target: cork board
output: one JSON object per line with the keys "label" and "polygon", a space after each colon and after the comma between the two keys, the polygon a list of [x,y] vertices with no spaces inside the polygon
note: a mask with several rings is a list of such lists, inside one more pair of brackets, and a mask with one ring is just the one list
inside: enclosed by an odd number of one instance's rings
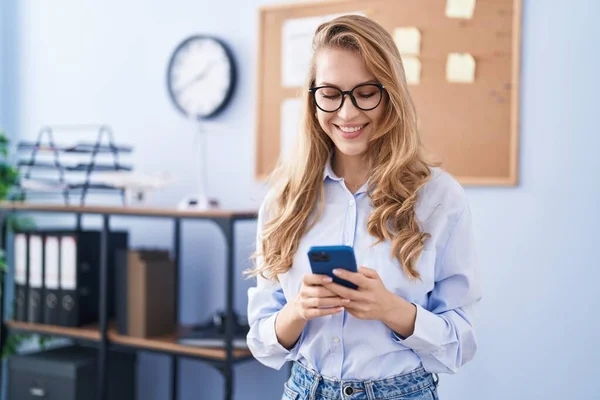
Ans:
{"label": "cork board", "polygon": [[[420,49],[415,56],[420,62],[419,82],[408,85],[417,109],[421,136],[426,147],[441,156],[443,167],[465,185],[485,185],[508,186],[517,184],[519,123],[519,82],[521,39],[521,0],[477,0],[471,16],[460,18],[447,14],[447,0],[328,0],[319,2],[279,5],[262,7],[259,12],[259,53],[257,75],[256,144],[256,178],[264,180],[272,170],[297,124],[297,98],[305,88],[300,80],[298,65],[287,66],[301,48],[292,46],[294,24],[330,16],[359,12],[379,22],[394,36],[396,28],[407,27],[417,28],[420,34]],[[458,82],[447,76],[448,60],[456,55],[470,55],[475,64],[472,83]]]}

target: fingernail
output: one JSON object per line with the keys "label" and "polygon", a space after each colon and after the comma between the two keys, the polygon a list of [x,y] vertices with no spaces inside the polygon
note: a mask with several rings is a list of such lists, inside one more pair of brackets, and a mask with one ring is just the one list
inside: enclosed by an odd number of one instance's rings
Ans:
{"label": "fingernail", "polygon": [[323,277],[323,282],[326,283],[331,283],[333,281],[331,277],[325,277],[324,279]]}
{"label": "fingernail", "polygon": [[342,299],[342,303],[346,304],[350,302],[350,299]]}
{"label": "fingernail", "polygon": [[332,273],[333,272],[336,276],[337,275],[340,273],[339,269],[333,269]]}

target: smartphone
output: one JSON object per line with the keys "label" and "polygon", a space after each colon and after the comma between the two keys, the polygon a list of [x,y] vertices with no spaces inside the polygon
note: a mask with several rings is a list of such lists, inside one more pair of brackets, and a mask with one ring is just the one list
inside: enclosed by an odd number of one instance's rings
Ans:
{"label": "smartphone", "polygon": [[308,252],[308,257],[313,274],[320,274],[330,276],[334,282],[349,288],[357,289],[356,285],[348,281],[341,279],[332,273],[333,269],[340,268],[348,270],[352,272],[358,272],[358,269],[353,248],[349,246],[339,245],[341,246],[319,246],[311,247]]}

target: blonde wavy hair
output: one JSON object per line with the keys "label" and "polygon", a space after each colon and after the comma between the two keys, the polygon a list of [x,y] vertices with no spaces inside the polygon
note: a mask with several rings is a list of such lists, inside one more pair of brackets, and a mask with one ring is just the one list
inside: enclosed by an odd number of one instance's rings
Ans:
{"label": "blonde wavy hair", "polygon": [[301,238],[318,221],[324,206],[324,168],[330,157],[334,144],[321,127],[315,114],[316,108],[307,88],[315,84],[316,71],[315,58],[319,51],[330,48],[350,50],[362,56],[366,67],[385,88],[388,100],[380,105],[386,107],[369,142],[366,161],[370,169],[367,192],[372,202],[373,210],[368,219],[367,227],[369,234],[377,239],[376,244],[385,240],[391,242],[392,255],[398,259],[409,279],[421,277],[414,267],[429,235],[421,231],[415,216],[415,206],[419,189],[430,179],[432,163],[426,162],[417,128],[416,111],[408,90],[402,60],[393,39],[384,28],[372,20],[358,15],[344,15],[317,27],[313,41],[314,51],[306,87],[303,91],[303,110],[297,144],[287,157],[281,157],[269,178],[270,191],[263,210],[265,222],[254,259],[260,259],[246,274],[277,280],[277,275],[290,270]]}

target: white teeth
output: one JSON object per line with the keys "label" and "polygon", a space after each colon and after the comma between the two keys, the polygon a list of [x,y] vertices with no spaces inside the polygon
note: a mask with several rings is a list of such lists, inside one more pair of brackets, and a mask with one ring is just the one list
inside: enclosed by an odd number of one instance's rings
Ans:
{"label": "white teeth", "polygon": [[360,130],[365,126],[363,125],[364,126],[352,127],[347,127],[339,126],[339,129],[347,133],[352,133],[356,132]]}

